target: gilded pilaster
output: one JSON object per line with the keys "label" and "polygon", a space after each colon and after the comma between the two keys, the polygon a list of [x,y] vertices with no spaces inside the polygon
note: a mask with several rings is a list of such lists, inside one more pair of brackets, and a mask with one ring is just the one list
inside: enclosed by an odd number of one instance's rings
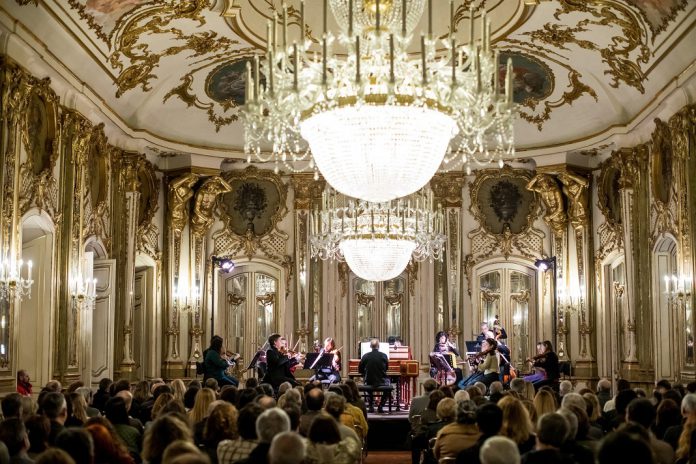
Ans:
{"label": "gilded pilaster", "polygon": [[315,299],[313,295],[315,290],[321,292],[321,279],[315,279],[316,274],[321,274],[321,263],[312,260],[309,251],[310,222],[309,218],[321,197],[326,182],[322,180],[315,181],[311,173],[292,175],[291,180],[294,196],[294,234],[295,278],[295,303],[296,313],[293,318],[293,330],[299,339],[299,351],[307,350],[311,345],[310,335],[313,338],[321,336],[319,329],[321,322],[319,318],[321,310],[315,306]]}
{"label": "gilded pilaster", "polygon": [[[211,279],[214,278],[214,271],[207,257],[206,237],[214,221],[214,210],[217,196],[231,191],[231,186],[225,180],[218,176],[211,176],[203,181],[195,195],[193,210],[190,227],[191,233],[191,275],[194,283],[193,306],[191,314],[190,345],[191,353],[189,359],[189,375],[195,371],[195,363],[202,361],[203,344],[202,337],[205,332],[203,321],[207,315],[201,296],[208,293],[208,287],[205,288],[205,294],[202,283],[206,280],[202,277],[210,270]],[[211,294],[211,299],[216,297]]]}
{"label": "gilded pilaster", "polygon": [[438,304],[444,303],[443,308],[444,315],[442,323],[442,329],[448,332],[453,341],[461,344],[465,340],[459,340],[459,335],[463,333],[463,316],[462,312],[463,300],[462,288],[463,284],[462,267],[462,206],[462,191],[465,181],[465,176],[460,173],[447,173],[435,176],[431,181],[431,185],[438,208],[444,208],[445,226],[445,234],[447,238],[445,258],[442,266],[437,266],[440,272],[436,273],[436,278],[442,279],[441,283],[436,283],[436,289],[440,290],[442,295],[438,297]]}

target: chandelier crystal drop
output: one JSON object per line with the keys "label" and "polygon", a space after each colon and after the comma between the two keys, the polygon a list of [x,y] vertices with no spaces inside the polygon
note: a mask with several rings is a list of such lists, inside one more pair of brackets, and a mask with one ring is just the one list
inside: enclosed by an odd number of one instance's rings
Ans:
{"label": "chandelier crystal drop", "polygon": [[402,273],[410,261],[441,260],[445,243],[444,226],[444,216],[441,208],[434,209],[432,191],[421,191],[406,198],[376,203],[352,199],[333,191],[324,192],[321,209],[314,210],[310,219],[310,245],[312,258],[344,260],[356,275],[368,281],[382,281],[391,279]]}
{"label": "chandelier crystal drop", "polygon": [[[21,259],[17,261],[13,259],[8,258],[9,253],[3,253],[4,259],[0,260],[0,300],[14,301],[16,298],[20,301],[26,297],[31,299],[31,289],[33,284],[32,273],[33,262],[30,260],[26,263]],[[22,269],[26,268],[26,272]]]}
{"label": "chandelier crystal drop", "polygon": [[[512,66],[509,59],[504,71],[498,64],[498,53],[490,47],[490,22],[481,11],[481,37],[473,38],[475,10],[469,10],[469,41],[464,45],[451,33],[440,40],[432,35],[432,0],[324,0],[324,32],[316,44],[304,36],[297,42],[289,43],[287,31],[287,9],[268,25],[268,43],[265,58],[247,65],[247,98],[242,113],[245,132],[245,152],[249,161],[252,156],[296,172],[300,166],[320,172],[331,186],[347,196],[379,203],[411,194],[423,187],[443,163],[460,160],[467,169],[473,163],[501,162],[514,154],[512,86]],[[419,36],[413,32],[428,4],[428,32]],[[334,33],[326,28],[329,2],[341,30]],[[300,7],[300,29],[306,31],[303,0]],[[409,53],[413,41],[420,42],[420,54]],[[451,5],[450,31],[454,30],[454,9]],[[499,88],[499,81],[504,72],[506,77],[504,89]]]}

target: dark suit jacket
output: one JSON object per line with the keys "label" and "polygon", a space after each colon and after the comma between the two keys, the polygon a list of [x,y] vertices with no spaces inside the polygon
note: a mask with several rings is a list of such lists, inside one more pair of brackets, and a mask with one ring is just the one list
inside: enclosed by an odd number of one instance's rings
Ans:
{"label": "dark suit jacket", "polygon": [[359,365],[359,371],[362,375],[366,385],[377,386],[388,384],[386,374],[388,366],[388,356],[377,349],[373,349],[371,352],[363,356]]}
{"label": "dark suit jacket", "polygon": [[284,355],[274,347],[271,347],[266,353],[267,367],[267,371],[263,381],[272,385],[276,390],[280,384],[286,381],[290,381],[292,384],[296,382],[290,370],[291,367],[298,363],[293,359],[291,362],[290,358]]}

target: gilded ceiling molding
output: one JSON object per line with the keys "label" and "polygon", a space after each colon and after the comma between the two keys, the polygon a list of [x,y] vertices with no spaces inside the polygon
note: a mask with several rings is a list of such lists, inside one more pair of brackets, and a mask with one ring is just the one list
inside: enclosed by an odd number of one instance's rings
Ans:
{"label": "gilded ceiling molding", "polygon": [[[640,64],[647,64],[652,55],[648,43],[648,33],[641,16],[619,0],[559,0],[560,6],[553,16],[560,21],[560,16],[581,13],[589,14],[592,18],[586,18],[577,23],[577,26],[563,28],[559,25],[545,25],[544,29],[528,33],[531,39],[543,42],[561,49],[567,50],[566,44],[574,44],[580,47],[599,52],[602,60],[609,67],[604,73],[612,77],[611,87],[618,88],[620,82],[635,88],[643,94],[645,90],[642,82],[646,79]],[[606,46],[599,46],[593,42],[577,39],[577,33],[589,32],[588,25],[620,27],[622,34],[613,36]]]}
{"label": "gilded ceiling molding", "polygon": [[[185,52],[190,53],[189,59],[195,59],[216,53],[231,53],[233,46],[238,45],[239,41],[223,36],[212,30],[189,33],[184,32],[183,21],[189,21],[191,26],[199,28],[206,24],[202,11],[210,6],[209,0],[191,0],[183,3],[177,2],[160,5],[135,14],[118,29],[117,39],[114,45],[114,51],[109,58],[109,63],[119,73],[116,79],[117,91],[115,96],[120,97],[126,92],[140,86],[143,92],[151,91],[150,82],[158,77],[153,72],[163,58]],[[155,52],[148,44],[158,37],[177,44]]]}
{"label": "gilded ceiling molding", "polygon": [[652,40],[653,44],[657,35],[666,30],[669,24],[674,21],[679,13],[685,10],[690,0],[671,0],[670,2],[664,1],[658,2],[658,5],[662,4],[668,6],[671,2],[671,7],[669,13],[661,17],[661,22],[658,24],[653,24],[644,8],[646,2],[639,0],[627,0],[628,3],[632,5],[637,9],[638,9],[648,25],[653,35]]}
{"label": "gilded ceiling molding", "polygon": [[[469,184],[471,203],[469,210],[478,223],[478,228],[469,233],[468,237],[471,241],[471,253],[465,256],[463,263],[467,278],[467,289],[470,296],[472,291],[471,283],[473,267],[477,264],[496,255],[502,255],[506,260],[511,256],[518,256],[528,260],[537,259],[543,257],[543,246],[544,232],[535,228],[533,224],[540,212],[540,204],[536,192],[530,190],[528,194],[532,196],[523,201],[522,192],[532,179],[532,173],[524,169],[513,169],[508,164],[501,169],[477,170],[475,180]],[[501,232],[491,231],[490,223],[496,216],[498,222],[503,222]],[[513,232],[512,225],[513,219],[517,230]],[[482,193],[484,186],[488,189],[486,193]],[[491,198],[482,198],[487,193]]]}

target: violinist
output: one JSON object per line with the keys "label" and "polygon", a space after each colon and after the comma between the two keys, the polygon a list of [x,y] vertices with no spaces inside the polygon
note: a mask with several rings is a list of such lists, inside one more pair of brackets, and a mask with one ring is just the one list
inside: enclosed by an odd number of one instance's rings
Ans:
{"label": "violinist", "polygon": [[479,381],[484,383],[487,387],[495,381],[499,380],[499,363],[497,351],[498,342],[494,338],[490,337],[482,342],[482,349],[475,357],[480,361],[477,367],[477,371],[473,373],[459,383],[458,386],[461,390]]}
{"label": "violinist", "polygon": [[550,341],[547,340],[542,342],[537,342],[537,355],[526,360],[534,366],[534,373],[530,375],[525,376],[524,380],[531,382],[537,388],[548,382],[554,382],[560,377],[559,368],[559,361],[557,356]]}
{"label": "violinist", "polygon": [[341,379],[340,369],[341,371],[341,354],[339,349],[337,349],[334,339],[328,336],[324,341],[323,347],[319,351],[320,356],[327,353],[333,355],[331,366],[318,369],[316,376],[317,380],[328,380],[332,383],[339,383]]}
{"label": "violinist", "polygon": [[286,339],[279,334],[275,333],[268,338],[269,348],[266,353],[267,371],[262,382],[269,383],[276,391],[282,383],[287,381],[294,386],[299,385],[290,369],[299,363],[300,355],[288,352],[286,344]]}
{"label": "violinist", "polygon": [[[461,355],[460,354],[456,347],[449,341],[447,332],[441,331],[436,334],[436,336],[433,351],[434,352],[443,354],[448,363],[454,370],[456,377],[455,381],[458,383],[463,379],[462,370],[456,366],[456,357]],[[436,368],[431,366],[431,370],[430,371],[431,377],[436,378],[438,373]]]}
{"label": "violinist", "polygon": [[230,365],[230,359],[222,352],[223,338],[216,335],[212,337],[210,347],[204,351],[204,368],[205,370],[204,379],[213,378],[217,381],[220,386],[228,385],[237,386],[239,382],[234,376],[227,376],[225,372]]}

